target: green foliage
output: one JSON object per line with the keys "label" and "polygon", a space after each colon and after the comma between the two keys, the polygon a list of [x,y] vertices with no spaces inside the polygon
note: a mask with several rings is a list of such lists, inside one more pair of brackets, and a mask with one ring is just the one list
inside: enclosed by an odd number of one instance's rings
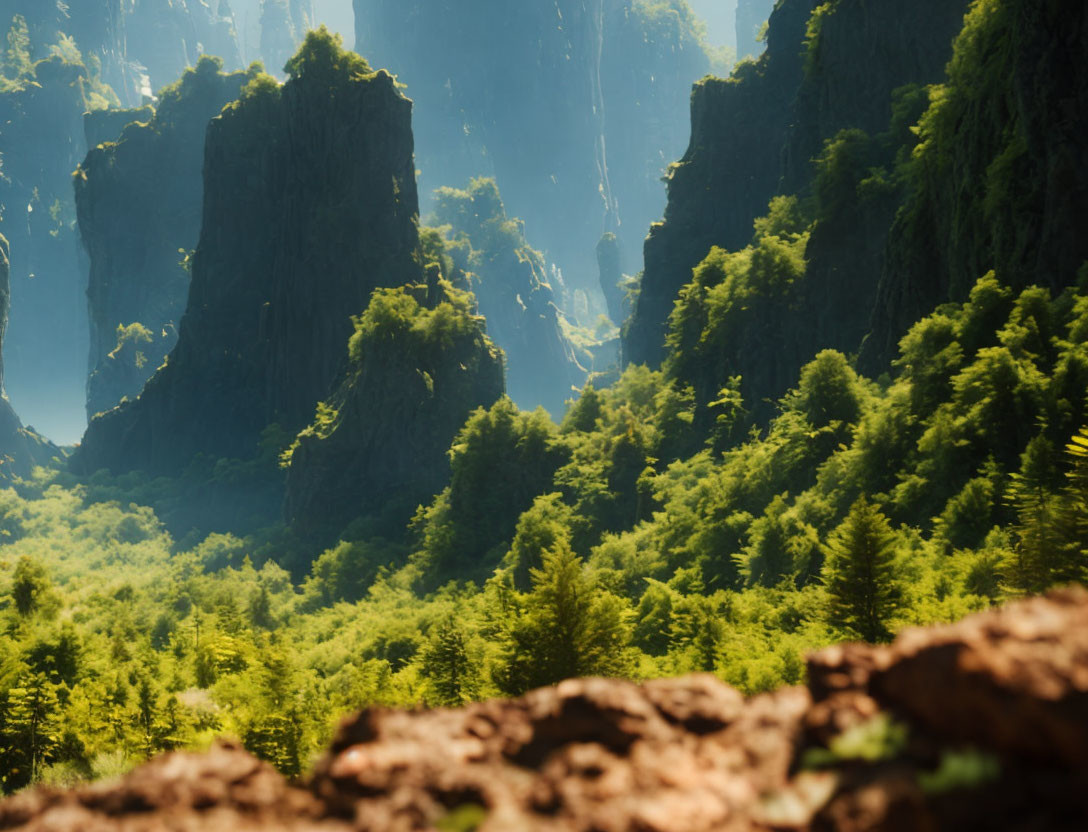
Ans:
{"label": "green foliage", "polygon": [[422,652],[421,673],[429,681],[433,691],[431,698],[437,705],[456,706],[474,698],[479,687],[478,671],[468,653],[465,636],[452,618],[438,626]]}
{"label": "green foliage", "polygon": [[[801,317],[799,285],[806,271],[805,254],[810,235],[801,205],[796,198],[779,197],[772,202],[767,216],[756,221],[754,243],[742,251],[731,253],[715,247],[694,271],[692,282],[682,289],[669,319],[667,373],[692,385],[697,404],[704,406],[715,400],[732,377],[741,376],[741,391],[750,402],[751,390],[786,385],[783,374],[797,348],[796,343],[771,343],[761,334],[775,330],[781,318]],[[766,412],[762,401],[757,410]]]}
{"label": "green foliage", "polygon": [[485,578],[500,560],[515,531],[518,516],[532,505],[534,498],[547,490],[550,480],[564,459],[564,450],[555,442],[556,428],[543,410],[522,414],[508,398],[502,398],[488,410],[478,409],[470,418],[454,442],[450,452],[452,473],[449,487],[415,520],[420,542],[417,563],[441,580],[456,577]]}
{"label": "green foliage", "polygon": [[497,681],[501,689],[510,694],[520,694],[532,688],[553,684],[567,678],[582,676],[625,676],[634,669],[628,647],[630,639],[629,611],[621,599],[596,586],[581,560],[564,541],[541,553],[542,567],[531,569],[532,590],[520,600],[519,609],[508,626],[503,660],[497,672]]}
{"label": "green foliage", "polygon": [[309,31],[297,53],[287,61],[284,70],[292,79],[300,79],[307,83],[332,85],[344,79],[357,80],[372,74],[367,61],[353,52],[344,49],[342,37],[336,33],[331,33],[323,24],[319,29]]}
{"label": "green foliage", "polygon": [[862,496],[852,507],[846,518],[833,534],[828,545],[828,560],[825,579],[827,584],[829,624],[870,642],[887,641],[891,635],[890,623],[900,605],[901,591],[896,578],[896,539],[886,517]]}
{"label": "green foliage", "polygon": [[30,55],[30,39],[28,27],[25,18],[21,15],[16,15],[12,18],[10,27],[6,36],[6,46],[0,66],[1,83],[6,82],[9,88],[16,86],[21,79],[32,73],[33,67]]}
{"label": "green foliage", "polygon": [[42,564],[25,555],[20,557],[15,569],[12,582],[11,595],[16,611],[23,617],[29,617],[47,605],[50,594],[51,584],[45,569]]}

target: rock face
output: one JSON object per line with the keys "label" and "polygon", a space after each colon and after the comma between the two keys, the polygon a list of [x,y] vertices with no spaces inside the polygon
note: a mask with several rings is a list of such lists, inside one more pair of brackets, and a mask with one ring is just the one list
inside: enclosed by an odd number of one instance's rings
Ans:
{"label": "rock face", "polygon": [[596,247],[599,280],[609,316],[613,322],[623,323],[629,313],[628,305],[621,283],[623,279],[621,252],[615,235],[610,232],[602,236]]}
{"label": "rock face", "polygon": [[1003,283],[1017,289],[1033,284],[1055,289],[1072,284],[1088,255],[1088,236],[1072,231],[1088,223],[1088,171],[1082,162],[1088,149],[1088,7],[1068,0],[1005,0],[977,5],[970,14],[951,63],[944,94],[923,121],[922,147],[913,161],[916,190],[898,215],[890,237],[887,259],[874,312],[872,332],[860,359],[864,369],[879,372],[893,356],[898,340],[915,320],[942,302],[964,300],[975,281],[992,269]]}
{"label": "rock face", "polygon": [[604,231],[618,232],[632,263],[638,260],[637,247],[649,222],[660,213],[662,197],[659,179],[666,165],[683,148],[683,115],[691,83],[709,70],[709,61],[694,32],[695,21],[685,4],[646,4],[620,0],[524,0],[516,3],[494,0],[467,4],[453,0],[355,0],[356,51],[396,74],[418,106],[415,126],[421,182],[427,191],[442,186],[458,186],[476,176],[495,177],[512,214],[522,218],[550,261],[560,264],[570,285],[596,293],[594,246]]}
{"label": "rock face", "polygon": [[640,293],[624,339],[624,356],[628,363],[658,365],[663,358],[666,321],[679,289],[691,280],[692,270],[715,245],[734,251],[744,247],[752,236],[753,220],[764,213],[770,200],[777,192],[781,171],[781,149],[787,140],[792,114],[792,103],[803,76],[801,46],[814,0],[785,0],[775,8],[768,31],[766,51],[756,63],[743,63],[730,79],[707,79],[695,86],[691,102],[691,142],[683,158],[669,170],[668,201],[663,222],[652,225],[644,250],[644,271]]}
{"label": "rock face", "polygon": [[809,685],[747,699],[709,675],[654,681],[638,686],[623,681],[571,680],[512,701],[493,701],[456,709],[414,713],[371,709],[344,723],[306,787],[289,787],[267,767],[231,746],[204,755],[168,754],[119,781],[66,793],[52,789],[30,790],[0,803],[0,830],[194,829],[355,830],[370,832],[441,829],[650,832],[742,830],[901,830],[1080,829],[1088,822],[1083,793],[1088,764],[1088,591],[1069,589],[969,618],[960,624],[906,632],[890,647],[844,645],[810,656]]}
{"label": "rock face", "polygon": [[566,401],[583,385],[586,375],[561,324],[561,316],[542,255],[529,246],[521,221],[509,218],[494,180],[476,180],[466,190],[443,188],[436,193],[435,219],[453,235],[448,248],[457,268],[471,274],[470,281],[491,338],[505,352],[507,393],[522,409],[531,410],[543,405],[557,421],[562,418]]}
{"label": "rock face", "polygon": [[[124,397],[135,399],[177,341],[177,326],[187,301],[190,278],[183,257],[196,246],[201,224],[204,141],[209,121],[237,97],[252,75],[244,73],[222,74],[222,63],[207,57],[161,94],[157,110],[116,111],[88,114],[86,130],[94,145],[75,175],[75,197],[80,234],[91,264],[88,292],[91,325],[90,376],[87,385],[88,419],[117,405]],[[124,130],[117,129],[104,145],[101,137],[119,124]]]}
{"label": "rock face", "polygon": [[13,315],[6,339],[7,389],[22,412],[43,432],[62,441],[75,441],[82,429],[88,331],[84,290],[85,272],[81,263],[72,194],[71,175],[84,154],[82,115],[91,106],[90,73],[85,66],[56,57],[37,62],[15,87],[0,94],[0,224],[11,245],[10,281]]}
{"label": "rock face", "polygon": [[73,461],[74,469],[178,473],[198,454],[244,459],[254,455],[261,432],[272,423],[293,435],[311,420],[317,402],[329,396],[353,328],[351,318],[366,308],[373,288],[416,282],[420,277],[417,203],[412,154],[411,103],[398,92],[390,75],[371,71],[360,58],[340,50],[328,33],[312,33],[292,63],[293,78],[281,87],[269,78],[255,80],[237,102],[209,126],[205,155],[203,222],[199,244],[192,258],[192,284],[177,343],[165,366],[148,383],[141,397],[94,419]]}
{"label": "rock face", "polygon": [[471,412],[478,407],[490,407],[503,393],[503,366],[501,353],[484,334],[483,322],[470,312],[471,297],[441,279],[436,264],[430,271],[430,283],[376,293],[367,310],[356,322],[356,332],[349,344],[349,372],[327,406],[320,408],[318,421],[300,435],[291,456],[286,499],[286,520],[311,534],[339,533],[352,519],[386,510],[406,522],[418,505],[425,504],[448,482],[450,470],[449,447]]}
{"label": "rock face", "polygon": [[[968,0],[930,0],[906,6],[893,0],[845,0],[820,6],[808,22],[815,3],[798,0],[779,4],[769,22],[767,52],[754,64],[742,65],[729,80],[706,80],[696,88],[692,108],[692,141],[687,153],[671,173],[665,221],[653,227],[645,249],[645,269],[641,291],[624,346],[630,362],[657,365],[663,358],[666,320],[678,292],[713,245],[734,252],[749,244],[755,219],[766,213],[769,200],[778,194],[809,196],[813,189],[814,159],[822,155],[825,143],[844,130],[858,130],[872,137],[889,130],[894,105],[909,109],[895,93],[907,85],[924,85],[940,81],[962,23]],[[821,209],[823,215],[806,253],[811,265],[801,306],[813,314],[800,351],[802,363],[824,347],[855,352],[867,330],[882,266],[886,236],[902,196],[889,187],[889,194],[863,205],[855,196],[850,202],[855,211]],[[778,398],[785,389],[756,390],[756,398]],[[799,367],[790,366],[781,377],[793,379]],[[875,158],[861,168],[886,163]],[[786,333],[766,333],[772,342]],[[792,327],[796,321],[783,315],[783,323]],[[749,376],[748,367],[732,370]]]}
{"label": "rock face", "polygon": [[[34,465],[46,463],[51,457],[60,455],[55,447],[32,431],[24,428],[3,391],[3,359],[0,353],[0,482],[9,482],[13,476],[27,476]],[[7,324],[10,305],[9,256],[9,245],[6,239],[0,234],[0,345],[2,345]]]}

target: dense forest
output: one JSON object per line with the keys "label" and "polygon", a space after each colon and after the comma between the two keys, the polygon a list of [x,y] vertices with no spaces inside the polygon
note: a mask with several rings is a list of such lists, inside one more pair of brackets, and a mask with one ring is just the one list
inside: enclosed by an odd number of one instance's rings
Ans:
{"label": "dense forest", "polygon": [[[289,776],[306,771],[341,716],[368,704],[442,706],[517,694],[579,675],[647,679],[705,670],[750,695],[803,681],[805,652],[841,641],[886,642],[906,626],[943,622],[1057,585],[1088,582],[1088,8],[1078,0],[738,0],[733,38],[719,41],[685,0],[432,4],[354,0],[355,52],[304,2],[88,0],[57,4],[0,2],[0,317],[11,398],[0,401],[0,783],[4,791],[113,776],[166,749],[201,748],[227,734]],[[508,36],[496,38],[480,24],[501,7]],[[342,21],[349,2],[317,10]],[[67,431],[91,420],[78,444]]]}

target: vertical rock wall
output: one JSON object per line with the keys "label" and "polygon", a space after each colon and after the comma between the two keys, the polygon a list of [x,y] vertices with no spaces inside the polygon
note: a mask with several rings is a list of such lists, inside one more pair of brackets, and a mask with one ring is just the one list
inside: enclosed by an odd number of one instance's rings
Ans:
{"label": "vertical rock wall", "polygon": [[361,59],[337,49],[330,38],[311,35],[295,63],[292,79],[281,87],[268,77],[255,80],[239,100],[210,124],[205,152],[203,223],[199,243],[192,259],[192,284],[176,347],[139,398],[93,421],[73,462],[77,471],[141,469],[162,474],[181,471],[196,455],[243,458],[254,455],[262,431],[272,423],[293,434],[310,421],[317,401],[328,396],[343,360],[345,343],[352,332],[351,316],[364,310],[374,287],[402,285],[419,277],[416,187],[412,154],[411,105],[385,72],[372,73]]}

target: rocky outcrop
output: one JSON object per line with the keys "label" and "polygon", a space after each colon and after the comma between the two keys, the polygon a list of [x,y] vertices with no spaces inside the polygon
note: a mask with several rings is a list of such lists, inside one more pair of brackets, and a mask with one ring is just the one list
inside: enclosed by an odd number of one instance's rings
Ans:
{"label": "rocky outcrop", "polygon": [[0,829],[63,831],[94,829],[232,829],[400,831],[441,829],[654,832],[742,830],[902,830],[1077,829],[1088,823],[1083,794],[1088,768],[1088,591],[1073,588],[972,617],[959,624],[906,632],[890,647],[843,645],[810,656],[808,688],[790,688],[748,699],[708,675],[635,684],[597,679],[571,680],[512,701],[492,701],[454,710],[407,712],[371,709],[344,723],[305,787],[289,787],[267,767],[230,745],[202,755],[173,754],[154,761],[119,782],[70,791],[30,790],[0,803]]}
{"label": "rocky outcrop", "polygon": [[1003,283],[1017,289],[1033,284],[1056,289],[1072,284],[1088,255],[1088,236],[1079,232],[1088,220],[1088,170],[1082,162],[1088,152],[1088,6],[1066,0],[1005,0],[975,5],[949,65],[948,81],[922,122],[921,145],[910,170],[913,193],[898,215],[891,234],[871,331],[860,361],[865,370],[879,373],[894,356],[897,343],[909,326],[941,302],[964,300],[976,280],[992,269]]}
{"label": "rocky outcrop", "polygon": [[801,48],[814,0],[784,0],[774,10],[768,31],[766,51],[758,61],[742,63],[729,79],[708,78],[695,86],[691,101],[691,141],[683,158],[669,169],[668,198],[664,221],[653,225],[644,247],[644,272],[636,305],[625,334],[624,355],[628,363],[658,365],[663,358],[666,321],[680,288],[692,279],[692,270],[715,245],[733,251],[743,248],[752,236],[753,220],[765,212],[770,199],[777,193],[781,172],[781,150],[786,143],[792,118],[792,103],[803,76],[804,66]]}
{"label": "rocky outcrop", "polygon": [[467,273],[490,336],[505,353],[507,393],[525,411],[544,406],[557,421],[562,418],[566,401],[583,386],[586,374],[563,327],[560,313],[542,254],[529,246],[521,221],[509,218],[494,180],[476,179],[465,189],[442,188],[436,193],[435,220],[452,235],[448,247],[456,267]]}
{"label": "rocky outcrop", "polygon": [[[124,397],[135,399],[177,341],[177,326],[188,298],[189,274],[185,257],[196,245],[200,232],[203,191],[201,174],[207,125],[228,103],[236,99],[252,73],[223,74],[219,60],[204,58],[175,84],[162,92],[157,110],[107,111],[87,115],[86,131],[93,148],[75,174],[75,197],[80,234],[90,261],[88,296],[91,323],[90,374],[87,384],[87,418],[115,407]],[[101,136],[121,126],[104,144]]]}
{"label": "rocky outcrop", "polygon": [[429,270],[429,283],[376,293],[365,313],[356,321],[356,333],[350,341],[348,375],[328,403],[319,408],[317,421],[300,435],[290,455],[285,512],[287,521],[313,538],[335,535],[357,517],[385,513],[397,516],[403,525],[420,504],[427,504],[448,482],[450,471],[449,447],[473,409],[490,407],[504,393],[502,355],[484,333],[483,321],[470,313],[471,297],[442,280],[437,263]]}
{"label": "rocky outcrop", "polygon": [[695,34],[695,20],[684,3],[633,3],[628,0],[531,0],[466,4],[452,0],[355,0],[357,52],[395,73],[417,105],[415,128],[422,187],[428,192],[440,186],[457,186],[479,175],[495,178],[512,214],[522,218],[549,260],[559,264],[570,286],[597,294],[594,248],[603,231],[617,231],[631,263],[638,260],[638,245],[650,220],[660,214],[662,199],[660,177],[667,163],[681,151],[685,139],[683,117],[691,83],[709,70],[709,61]]}
{"label": "rocky outcrop", "polygon": [[417,202],[412,154],[411,103],[399,93],[390,74],[371,71],[364,61],[338,47],[328,32],[312,32],[291,64],[292,78],[282,87],[266,76],[252,81],[239,101],[210,123],[205,151],[203,221],[200,240],[192,257],[192,282],[176,348],[136,401],[126,403],[94,420],[72,462],[77,471],[100,470],[178,473],[197,455],[246,459],[255,454],[261,432],[274,423],[292,436],[310,422],[318,402],[328,397],[343,361],[344,346],[353,331],[351,316],[366,309],[372,290],[420,280]]}
{"label": "rocky outcrop", "polygon": [[0,829],[57,830],[92,832],[121,829],[144,832],[306,832],[346,832],[352,826],[345,821],[318,819],[324,807],[305,791],[289,786],[272,767],[255,759],[234,745],[217,745],[206,754],[173,754],[158,758],[117,783],[105,784],[77,792],[48,789],[26,792],[0,805]]}
{"label": "rocky outcrop", "polygon": [[7,0],[0,15],[0,27],[5,34],[15,15],[21,16],[27,23],[31,42],[31,56],[33,60],[48,58],[51,46],[58,43],[61,34],[71,37],[85,58],[95,57],[100,63],[101,78],[114,89],[124,102],[138,103],[139,73],[126,56],[125,17],[130,5],[123,0],[85,0],[73,3],[42,2],[42,0]]}

